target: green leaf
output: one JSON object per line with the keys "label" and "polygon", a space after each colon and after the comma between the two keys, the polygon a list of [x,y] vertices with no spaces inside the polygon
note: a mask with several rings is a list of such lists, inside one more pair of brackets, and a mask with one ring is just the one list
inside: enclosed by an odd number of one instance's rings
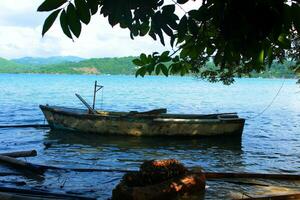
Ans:
{"label": "green leaf", "polygon": [[293,23],[295,27],[298,32],[299,35],[300,31],[300,6],[296,4],[293,3],[292,6],[293,19]]}
{"label": "green leaf", "polygon": [[88,24],[90,21],[91,17],[90,13],[89,8],[86,1],[84,0],[75,0],[75,4],[77,13],[80,19],[83,23]]}
{"label": "green leaf", "polygon": [[37,11],[50,11],[58,8],[63,5],[63,4],[67,2],[67,0],[46,0],[38,7]]}
{"label": "green leaf", "polygon": [[131,61],[133,62],[133,63],[138,66],[143,66],[144,64],[141,60],[137,59],[135,59]]}
{"label": "green leaf", "polygon": [[149,74],[150,76],[153,71],[154,71],[155,63],[153,64],[151,63],[145,66],[145,67],[147,71]]}
{"label": "green leaf", "polygon": [[42,36],[44,36],[45,33],[50,29],[57,17],[59,13],[62,9],[59,9],[55,11],[50,14],[46,19],[44,23],[42,32]]}
{"label": "green leaf", "polygon": [[175,74],[179,72],[182,66],[180,62],[176,62],[178,63],[174,63],[170,65],[170,72],[173,74]]}
{"label": "green leaf", "polygon": [[177,3],[182,4],[184,4],[190,0],[177,0]]}
{"label": "green leaf", "polygon": [[178,38],[183,38],[187,32],[188,28],[188,22],[187,17],[185,14],[181,19],[178,26],[178,31],[177,29],[178,33]]}
{"label": "green leaf", "polygon": [[147,57],[143,52],[140,56],[141,62],[145,64],[147,63]]}
{"label": "green leaf", "polygon": [[[165,46],[164,38],[161,28],[162,23],[161,25],[162,20],[164,17],[158,12],[157,12],[152,19],[151,29],[155,32],[154,33],[158,35],[160,39],[161,44],[164,46]],[[150,32],[149,35],[151,32],[150,30]],[[150,36],[152,36],[151,34]]]}
{"label": "green leaf", "polygon": [[178,55],[173,58],[172,59],[173,62],[178,62],[180,59]]}
{"label": "green leaf", "polygon": [[283,9],[283,14],[282,12],[284,25],[285,27],[289,27],[290,28],[292,21],[292,17],[293,13],[292,11],[292,7],[286,4],[284,4]]}
{"label": "green leaf", "polygon": [[166,25],[164,26],[162,26],[163,31],[169,36],[172,37],[173,36],[173,32],[171,28],[170,30],[170,27]]}
{"label": "green leaf", "polygon": [[258,57],[258,62],[259,64],[263,64],[264,62],[264,49],[262,49],[259,54]]}
{"label": "green leaf", "polygon": [[159,53],[157,52],[153,52],[152,54],[152,58],[153,57],[157,55],[159,55]]}
{"label": "green leaf", "polygon": [[152,32],[150,28],[149,36],[150,36],[155,40],[156,40],[156,36],[153,30],[152,29]]}
{"label": "green leaf", "polygon": [[188,73],[188,69],[186,65],[182,65],[184,66],[181,66],[180,73],[181,76],[183,76]]}
{"label": "green leaf", "polygon": [[90,9],[92,15],[96,14],[98,10],[99,6],[98,1],[96,0],[87,0],[88,5]]}
{"label": "green leaf", "polygon": [[280,34],[278,38],[279,44],[281,47],[287,49],[291,47],[291,41],[287,38],[286,34],[282,34],[284,33]]}
{"label": "green leaf", "polygon": [[162,72],[165,76],[168,76],[168,68],[163,64],[159,64]]}
{"label": "green leaf", "polygon": [[164,52],[160,55],[159,60],[161,62],[167,62],[171,61],[172,58],[169,56],[170,51],[166,51]]}
{"label": "green leaf", "polygon": [[68,24],[70,28],[70,29],[74,35],[78,38],[80,36],[81,30],[81,24],[76,12],[74,5],[71,3],[70,3],[67,8],[67,16]]}
{"label": "green leaf", "polygon": [[160,39],[161,44],[164,46],[165,46],[164,37],[162,32],[160,28],[157,32],[158,35]]}
{"label": "green leaf", "polygon": [[162,7],[162,10],[164,15],[168,15],[169,16],[175,12],[175,5],[173,4],[169,5],[167,5]]}
{"label": "green leaf", "polygon": [[63,31],[65,35],[71,39],[73,39],[69,28],[67,19],[67,15],[65,11],[66,10],[63,10],[60,16],[60,24]]}
{"label": "green leaf", "polygon": [[198,25],[197,24],[194,19],[189,18],[189,20],[187,22],[188,28],[189,30],[193,35],[195,37],[197,36],[199,29]]}
{"label": "green leaf", "polygon": [[158,76],[161,70],[161,64],[158,64],[155,69],[156,76],[157,74]]}
{"label": "green leaf", "polygon": [[148,32],[150,28],[149,26],[149,22],[145,22],[141,24],[140,29],[140,36],[145,36]]}
{"label": "green leaf", "polygon": [[269,47],[268,52],[268,66],[270,67],[272,63],[274,58],[272,49],[273,48]]}
{"label": "green leaf", "polygon": [[146,67],[140,67],[136,72],[135,77],[136,75],[136,77],[140,75],[140,76],[144,77],[146,73],[147,72]]}
{"label": "green leaf", "polygon": [[170,37],[170,43],[171,47],[174,47],[174,42],[175,44],[176,37],[174,35]]}
{"label": "green leaf", "polygon": [[298,66],[297,68],[296,66],[295,72],[298,74],[300,74],[300,66]]}
{"label": "green leaf", "polygon": [[170,51],[164,51],[161,55],[161,57],[165,57],[164,58],[169,56]]}

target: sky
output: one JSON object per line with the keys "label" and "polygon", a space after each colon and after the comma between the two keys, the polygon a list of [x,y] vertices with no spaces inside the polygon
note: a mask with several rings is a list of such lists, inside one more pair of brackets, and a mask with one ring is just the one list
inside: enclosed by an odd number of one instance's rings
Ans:
{"label": "sky", "polygon": [[[134,40],[130,39],[129,32],[127,29],[122,29],[117,26],[112,28],[109,24],[106,18],[97,14],[93,16],[89,25],[84,25],[80,37],[73,42],[64,35],[57,21],[43,38],[41,34],[43,23],[49,13],[36,12],[38,6],[44,1],[40,0],[0,0],[0,57],[9,59],[29,56],[34,57],[67,56],[77,56],[85,58],[98,57],[109,57],[136,56],[142,53],[150,53],[156,51],[160,52],[166,50],[171,50],[170,46],[163,47],[158,41],[154,41],[150,36],[135,38]],[[188,3],[182,7],[187,10],[199,5],[200,1]],[[182,9],[178,8],[175,10],[180,16],[183,12]],[[166,0],[167,3],[172,0]]]}

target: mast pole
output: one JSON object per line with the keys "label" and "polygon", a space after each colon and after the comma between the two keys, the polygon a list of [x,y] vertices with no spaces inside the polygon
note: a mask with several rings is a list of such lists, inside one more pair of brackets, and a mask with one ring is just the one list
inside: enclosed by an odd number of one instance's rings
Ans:
{"label": "mast pole", "polygon": [[95,81],[94,90],[93,103],[92,107],[94,111],[95,107],[96,93],[97,91],[96,92],[97,86],[97,81]]}

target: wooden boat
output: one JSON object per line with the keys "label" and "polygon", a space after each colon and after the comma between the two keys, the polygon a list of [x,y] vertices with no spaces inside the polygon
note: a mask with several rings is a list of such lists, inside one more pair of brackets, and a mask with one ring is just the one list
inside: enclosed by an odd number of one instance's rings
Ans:
{"label": "wooden boat", "polygon": [[39,105],[46,118],[51,129],[75,131],[108,135],[119,135],[142,136],[210,136],[231,135],[242,136],[245,119],[241,118],[235,113],[205,114],[207,115],[181,114],[167,114],[165,109],[159,109],[146,112],[115,112],[99,111],[87,109],[75,109],[55,106],[43,105]]}

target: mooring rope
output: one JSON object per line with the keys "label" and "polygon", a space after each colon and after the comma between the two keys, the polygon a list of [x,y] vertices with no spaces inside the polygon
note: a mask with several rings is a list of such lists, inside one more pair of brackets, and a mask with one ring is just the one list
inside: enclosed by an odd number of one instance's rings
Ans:
{"label": "mooring rope", "polygon": [[279,95],[279,94],[281,91],[284,85],[286,79],[284,78],[281,85],[276,94],[268,105],[260,112],[254,116],[252,117],[248,117],[245,119],[253,119],[260,116],[261,115],[267,110],[269,109]]}
{"label": "mooring rope", "polygon": [[101,111],[103,108],[103,104],[104,98],[103,100],[104,92],[104,88],[103,86],[101,93]]}

